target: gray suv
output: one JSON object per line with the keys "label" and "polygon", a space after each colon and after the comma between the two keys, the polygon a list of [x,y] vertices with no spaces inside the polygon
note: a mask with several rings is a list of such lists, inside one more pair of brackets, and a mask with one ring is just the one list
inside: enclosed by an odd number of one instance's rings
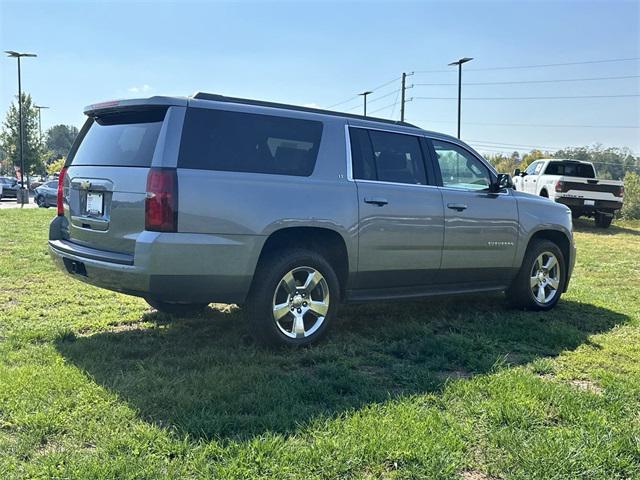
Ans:
{"label": "gray suv", "polygon": [[566,290],[575,260],[570,209],[512,189],[510,176],[498,173],[470,147],[451,136],[425,131],[410,124],[280,104],[198,93],[189,98],[158,97],[102,103],[86,107],[87,119],[60,175],[57,203],[58,215],[50,225],[49,244],[51,255],[60,268],[79,279],[104,288],[144,297],[151,306],[173,314],[203,309],[210,302],[243,304],[254,337],[268,344],[305,345],[322,337],[335,317],[338,303],[416,298],[444,294],[503,291],[516,307],[543,310],[551,309]]}

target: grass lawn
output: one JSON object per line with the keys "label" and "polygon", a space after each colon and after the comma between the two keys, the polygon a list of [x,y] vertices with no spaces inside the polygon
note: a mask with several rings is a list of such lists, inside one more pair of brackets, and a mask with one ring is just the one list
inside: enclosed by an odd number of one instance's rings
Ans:
{"label": "grass lawn", "polygon": [[87,286],[53,269],[46,250],[47,225],[53,210],[0,211],[0,478],[271,478],[275,479],[356,478],[442,478],[489,479],[574,478],[623,479],[640,478],[640,222],[620,223],[606,231],[595,230],[589,220],[577,222],[578,261],[570,289],[556,309],[548,313],[510,311],[500,295],[432,299],[419,302],[344,306],[329,338],[318,346],[297,350],[267,351],[253,346],[238,308],[220,305],[198,318],[173,319],[151,311],[142,300]]}

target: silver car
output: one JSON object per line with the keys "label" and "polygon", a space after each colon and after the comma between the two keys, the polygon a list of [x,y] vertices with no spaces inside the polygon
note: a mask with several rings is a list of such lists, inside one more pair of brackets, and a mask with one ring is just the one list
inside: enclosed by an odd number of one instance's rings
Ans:
{"label": "silver car", "polygon": [[512,189],[510,176],[498,173],[469,146],[449,136],[423,130],[410,124],[286,105],[199,93],[189,98],[157,97],[109,102],[86,107],[87,119],[61,173],[56,217],[50,225],[49,252],[59,267],[80,280],[105,288],[143,297],[157,310],[180,314],[204,308],[210,302],[243,304],[253,335],[263,343],[301,345],[317,341],[331,325],[339,303],[418,298],[443,294],[503,291],[516,307],[541,310],[552,309],[567,288],[575,259],[570,209]]}

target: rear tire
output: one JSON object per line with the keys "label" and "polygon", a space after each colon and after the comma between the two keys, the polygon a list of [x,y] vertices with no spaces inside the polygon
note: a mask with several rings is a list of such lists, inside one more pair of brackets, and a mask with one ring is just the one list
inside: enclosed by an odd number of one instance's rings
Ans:
{"label": "rear tire", "polygon": [[602,213],[596,212],[595,217],[595,226],[599,228],[608,228],[611,224],[613,219],[613,215],[607,215]]}
{"label": "rear tire", "polygon": [[269,346],[304,346],[318,341],[326,332],[335,314],[340,298],[340,291],[338,278],[332,266],[324,257],[313,251],[297,248],[289,250],[276,250],[260,261],[245,306],[245,313],[251,329],[251,334],[258,343]]}
{"label": "rear tire", "polygon": [[147,303],[158,311],[167,314],[174,316],[192,316],[200,313],[204,311],[208,304],[204,303],[177,303],[165,302],[152,299],[144,299]]}
{"label": "rear tire", "polygon": [[540,239],[532,241],[526,252],[519,272],[506,292],[507,297],[512,306],[523,309],[540,310],[544,311],[552,309],[558,302],[566,284],[566,264],[561,249],[552,241]]}

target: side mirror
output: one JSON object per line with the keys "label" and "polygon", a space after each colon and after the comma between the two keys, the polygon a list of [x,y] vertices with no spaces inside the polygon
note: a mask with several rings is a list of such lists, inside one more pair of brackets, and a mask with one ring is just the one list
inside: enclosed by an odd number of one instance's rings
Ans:
{"label": "side mirror", "polygon": [[518,168],[516,168],[513,172],[513,177],[519,176],[521,174],[521,170]]}
{"label": "side mirror", "polygon": [[513,188],[514,186],[511,175],[504,173],[499,173],[495,182],[491,186],[490,190],[493,192],[497,192],[504,189]]}

